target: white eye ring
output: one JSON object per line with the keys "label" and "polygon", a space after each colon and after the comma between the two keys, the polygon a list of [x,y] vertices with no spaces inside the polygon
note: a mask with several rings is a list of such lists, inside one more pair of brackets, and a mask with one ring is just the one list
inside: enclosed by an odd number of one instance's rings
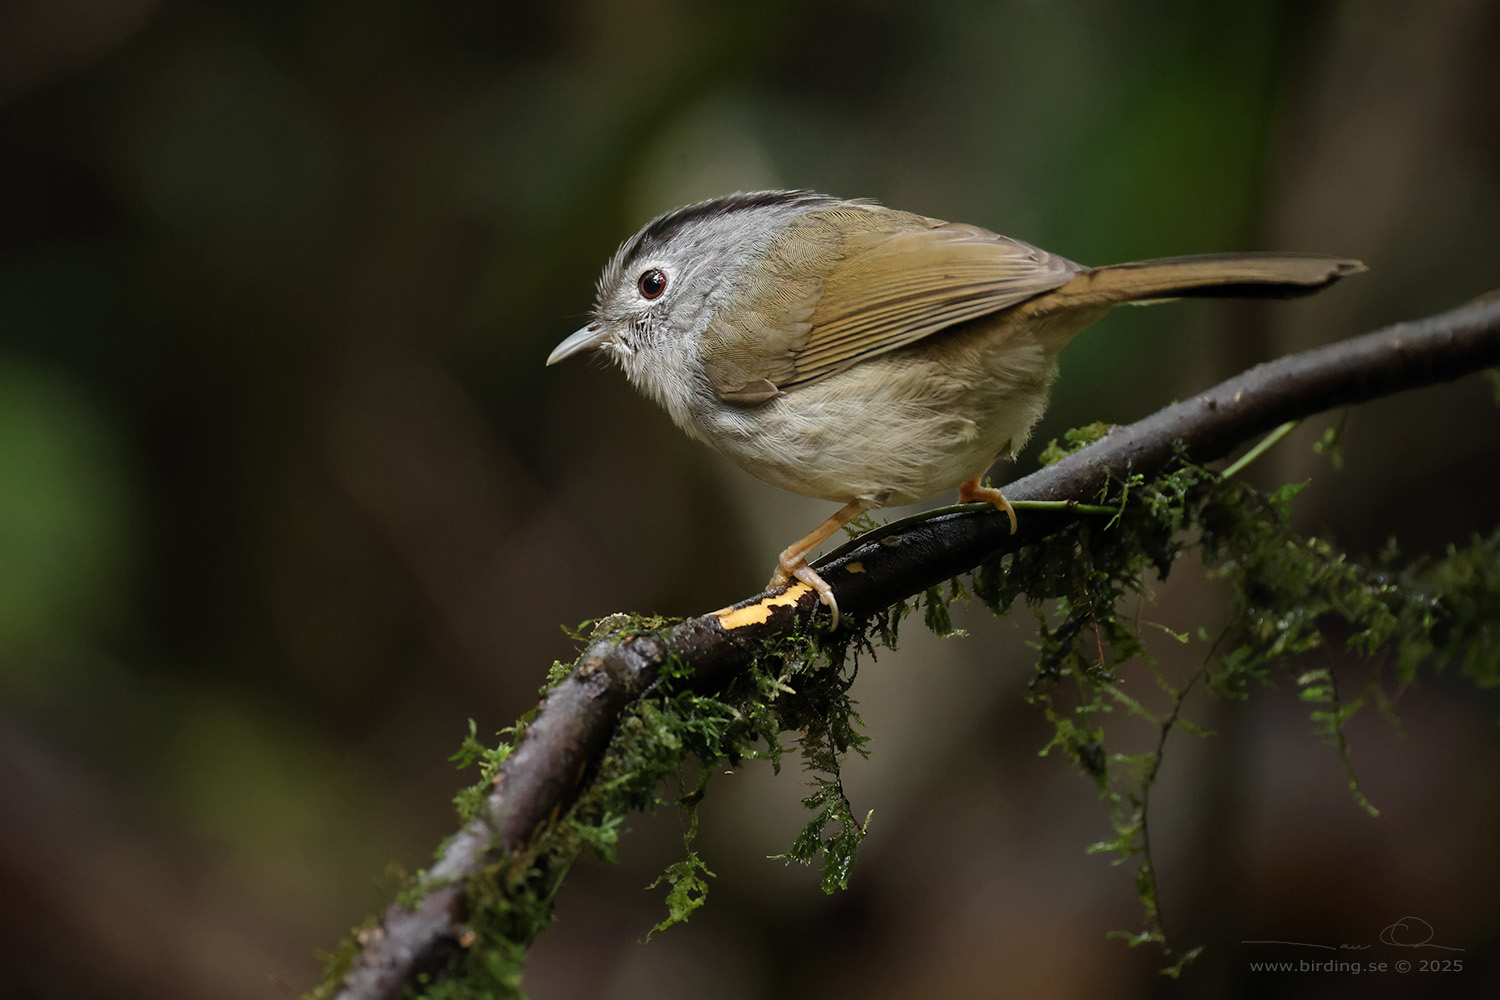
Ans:
{"label": "white eye ring", "polygon": [[653,300],[659,297],[665,290],[667,286],[667,276],[660,268],[651,268],[642,273],[638,279],[637,286],[640,295],[647,300]]}

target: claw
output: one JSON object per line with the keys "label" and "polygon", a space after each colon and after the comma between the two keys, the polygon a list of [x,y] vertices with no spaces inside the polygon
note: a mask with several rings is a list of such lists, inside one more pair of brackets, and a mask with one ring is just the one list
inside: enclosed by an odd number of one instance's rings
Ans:
{"label": "claw", "polygon": [[830,585],[814,570],[805,563],[793,570],[793,575],[801,582],[812,588],[818,595],[823,604],[830,608],[831,616],[830,631],[836,631],[840,623],[840,610],[835,596]]}
{"label": "claw", "polygon": [[782,559],[767,586],[768,590],[787,584],[794,578],[812,589],[830,610],[831,618],[830,631],[837,630],[840,620],[840,611],[831,587],[813,568],[806,563],[804,555],[794,555],[795,561],[789,562],[787,553],[783,553]]}
{"label": "claw", "polygon": [[1011,534],[1015,534],[1018,528],[1017,516],[1012,506],[998,488],[981,486],[982,472],[959,486],[959,499],[960,503],[975,502],[988,502],[1006,514],[1009,518]]}

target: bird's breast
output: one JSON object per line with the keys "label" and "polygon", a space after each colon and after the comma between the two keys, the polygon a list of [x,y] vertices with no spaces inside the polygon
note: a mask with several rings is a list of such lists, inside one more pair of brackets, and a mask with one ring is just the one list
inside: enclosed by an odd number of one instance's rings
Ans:
{"label": "bird's breast", "polygon": [[1032,339],[1011,337],[980,351],[960,338],[937,338],[860,364],[814,384],[802,386],[759,405],[742,407],[715,401],[696,416],[700,436],[758,478],[795,493],[843,503],[859,497],[885,506],[917,501],[951,488],[985,469],[999,455],[1020,448],[1045,406],[1047,391],[1056,371],[1055,360]]}

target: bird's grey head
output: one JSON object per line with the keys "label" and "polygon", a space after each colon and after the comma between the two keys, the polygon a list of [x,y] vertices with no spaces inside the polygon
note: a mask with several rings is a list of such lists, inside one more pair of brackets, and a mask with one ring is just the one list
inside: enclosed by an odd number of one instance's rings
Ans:
{"label": "bird's grey head", "polygon": [[548,359],[548,365],[589,349],[602,349],[615,359],[638,386],[657,396],[644,368],[661,354],[690,354],[714,313],[732,298],[737,281],[764,254],[766,248],[799,214],[837,203],[837,199],[806,190],[738,193],[692,204],[658,216],[619,248],[599,278],[591,323],[559,344]]}

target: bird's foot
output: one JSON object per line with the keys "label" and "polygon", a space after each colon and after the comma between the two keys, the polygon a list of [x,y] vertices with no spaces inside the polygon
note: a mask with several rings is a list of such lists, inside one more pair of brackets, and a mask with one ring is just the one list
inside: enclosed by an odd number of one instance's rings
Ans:
{"label": "bird's foot", "polygon": [[998,488],[981,485],[982,473],[965,482],[959,488],[959,499],[960,503],[977,502],[987,502],[1006,514],[1010,522],[1010,530],[1012,534],[1016,533],[1018,526],[1017,517],[1013,507]]}
{"label": "bird's foot", "polygon": [[768,589],[781,586],[795,579],[811,588],[819,597],[822,603],[830,609],[831,616],[830,631],[838,630],[840,620],[840,613],[838,603],[831,587],[799,554],[793,562],[788,562],[785,553],[768,585]]}
{"label": "bird's foot", "polygon": [[840,620],[839,608],[831,587],[807,562],[807,556],[844,525],[873,507],[875,503],[869,500],[854,500],[847,504],[808,535],[787,548],[780,555],[777,568],[768,585],[769,589],[787,584],[794,578],[810,587],[831,611],[831,630],[837,630]]}

